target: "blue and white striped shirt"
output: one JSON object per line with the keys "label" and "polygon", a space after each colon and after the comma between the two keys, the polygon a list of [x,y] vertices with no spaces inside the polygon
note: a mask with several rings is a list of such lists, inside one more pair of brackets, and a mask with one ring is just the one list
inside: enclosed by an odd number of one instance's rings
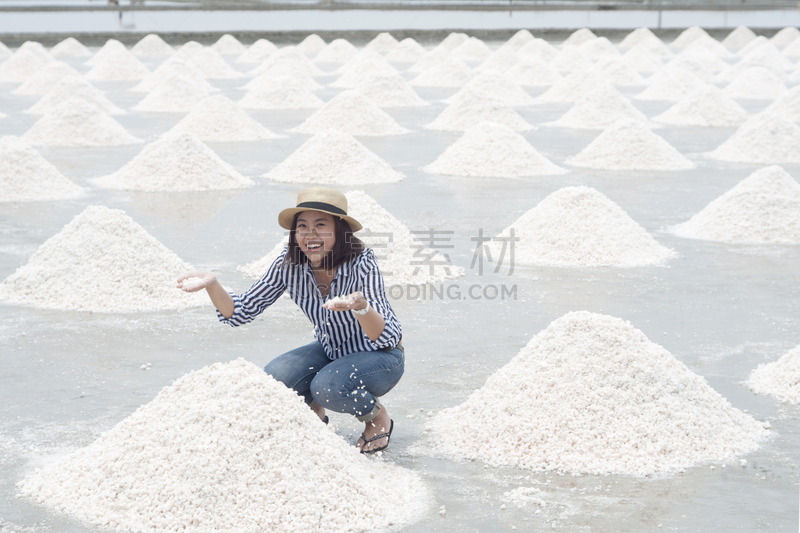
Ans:
{"label": "blue and white striped shirt", "polygon": [[[314,325],[315,336],[331,360],[356,352],[374,351],[395,346],[399,343],[402,332],[401,327],[385,293],[384,281],[372,250],[368,248],[353,260],[338,266],[328,297],[322,298],[309,263],[300,265],[283,263],[288,249],[284,248],[282,252],[273,262],[265,274],[242,295],[231,293],[235,306],[233,315],[227,320],[218,310],[217,315],[221,321],[232,326],[237,326],[249,323],[274,302],[286,291]],[[361,291],[371,307],[384,317],[385,329],[376,341],[369,340],[352,312],[338,312],[325,309],[322,305],[326,300],[335,296],[345,296],[356,291]]]}

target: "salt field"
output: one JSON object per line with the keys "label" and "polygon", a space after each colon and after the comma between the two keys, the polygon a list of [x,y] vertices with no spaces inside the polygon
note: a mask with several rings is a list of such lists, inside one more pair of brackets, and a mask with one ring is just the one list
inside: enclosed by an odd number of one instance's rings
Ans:
{"label": "salt field", "polygon": [[[505,42],[456,33],[434,43],[382,34],[369,43],[307,36],[299,46],[265,40],[243,43],[231,36],[169,46],[154,35],[135,45],[88,46],[72,38],[56,45],[0,46],[0,382],[0,532],[217,531],[579,532],[638,531],[797,532],[800,483],[800,112],[800,32],[793,28],[763,36],[742,26],[719,40],[697,27],[665,40],[643,28],[609,39],[584,28],[563,41],[545,41],[524,29]],[[178,276],[195,268],[213,272],[226,289],[241,293],[270,265],[286,238],[276,213],[294,204],[298,191],[319,184],[344,191],[386,276],[389,298],[403,328],[405,375],[382,400],[395,422],[390,447],[376,456],[360,455],[354,445],[363,428],[353,417],[331,412],[324,426],[299,399],[260,370],[274,357],[313,340],[312,326],[297,306],[283,297],[253,323],[236,329],[220,324],[205,293],[187,295],[174,286]]]}

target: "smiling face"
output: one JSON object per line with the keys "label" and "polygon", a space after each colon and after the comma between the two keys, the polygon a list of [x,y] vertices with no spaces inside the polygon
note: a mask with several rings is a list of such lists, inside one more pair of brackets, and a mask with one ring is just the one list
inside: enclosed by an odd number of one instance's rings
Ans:
{"label": "smiling face", "polygon": [[295,238],[299,247],[314,267],[319,267],[324,257],[332,251],[336,242],[335,233],[335,220],[332,215],[318,211],[303,211],[298,215],[295,233]]}

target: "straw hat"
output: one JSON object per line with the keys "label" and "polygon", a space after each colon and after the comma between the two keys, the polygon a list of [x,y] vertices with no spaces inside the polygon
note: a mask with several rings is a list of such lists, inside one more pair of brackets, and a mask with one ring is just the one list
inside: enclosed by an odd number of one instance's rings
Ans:
{"label": "straw hat", "polygon": [[279,225],[285,229],[291,229],[294,216],[300,212],[312,210],[327,213],[345,221],[349,224],[352,231],[356,232],[362,229],[362,225],[355,219],[347,215],[347,200],[344,194],[336,190],[320,187],[314,187],[301,190],[297,197],[297,203],[295,208],[287,208],[280,212],[278,219]]}

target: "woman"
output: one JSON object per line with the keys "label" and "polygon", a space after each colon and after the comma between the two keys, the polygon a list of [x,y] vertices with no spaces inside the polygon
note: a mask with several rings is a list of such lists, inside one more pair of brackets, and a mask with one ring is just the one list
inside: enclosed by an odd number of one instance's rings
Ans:
{"label": "woman", "polygon": [[[283,210],[277,218],[281,227],[290,230],[289,244],[273,262],[265,274],[245,294],[237,295],[226,292],[213,275],[207,272],[193,272],[178,279],[178,287],[190,293],[205,288],[215,306],[220,320],[232,326],[237,326],[250,322],[287,291],[315,326],[315,341],[281,355],[266,365],[265,371],[300,394],[319,417],[327,423],[326,409],[354,415],[366,425],[357,445],[363,453],[374,453],[388,447],[394,424],[385,408],[377,400],[396,385],[404,371],[404,350],[401,344],[401,327],[386,297],[384,283],[373,252],[352,234],[362,228],[360,223],[347,214],[347,198],[338,191],[316,187],[303,190],[298,194],[296,207]],[[182,284],[189,277],[202,279],[202,283]]]}

